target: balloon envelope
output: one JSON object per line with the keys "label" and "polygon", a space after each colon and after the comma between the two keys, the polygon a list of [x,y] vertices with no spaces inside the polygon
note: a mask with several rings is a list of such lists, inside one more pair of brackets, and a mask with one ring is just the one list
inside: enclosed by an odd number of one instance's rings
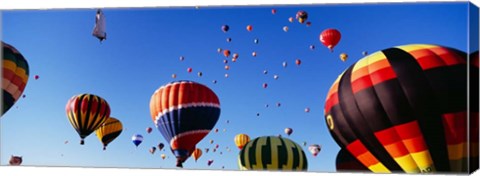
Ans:
{"label": "balloon envelope", "polygon": [[29,71],[29,66],[27,60],[23,56],[17,49],[10,45],[6,43],[2,42],[2,49],[3,53],[2,58],[2,90],[3,94],[2,101],[2,108],[1,115],[7,112],[20,97],[24,90],[28,81]]}
{"label": "balloon envelope", "polygon": [[103,150],[106,150],[107,145],[110,143],[120,135],[123,129],[122,123],[117,119],[113,117],[109,117],[95,132],[98,139],[102,142],[103,146]]}

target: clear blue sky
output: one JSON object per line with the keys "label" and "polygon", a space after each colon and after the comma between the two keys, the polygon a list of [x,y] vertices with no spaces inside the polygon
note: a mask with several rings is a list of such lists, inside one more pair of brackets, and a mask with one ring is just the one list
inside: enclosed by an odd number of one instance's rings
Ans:
{"label": "clear blue sky", "polygon": [[[147,150],[160,142],[167,143],[156,128],[151,134],[146,134],[145,127],[154,127],[149,110],[150,97],[157,88],[173,80],[170,74],[177,74],[176,80],[184,79],[191,80],[207,85],[218,95],[221,103],[221,116],[215,127],[219,129],[218,133],[211,132],[196,147],[203,149],[221,145],[218,151],[205,153],[196,164],[192,158],[183,163],[186,169],[222,169],[237,170],[237,150],[232,139],[239,133],[246,133],[252,138],[267,135],[283,134],[284,128],[291,127],[295,131],[289,138],[302,145],[303,141],[309,143],[304,149],[308,157],[309,171],[335,171],[335,158],[339,148],[327,131],[323,112],[325,97],[330,86],[341,72],[362,57],[362,51],[373,52],[393,46],[416,43],[439,44],[467,51],[467,3],[449,3],[411,4],[362,5],[319,5],[238,7],[176,8],[103,9],[106,16],[108,39],[101,44],[91,35],[96,9],[7,11],[2,11],[2,40],[14,46],[23,53],[30,65],[30,78],[24,93],[27,98],[21,98],[1,119],[1,164],[8,164],[10,155],[21,155],[25,165],[46,166],[128,167],[149,168],[175,168],[174,154],[167,150],[151,155]],[[86,138],[85,145],[79,145],[79,138],[67,119],[64,106],[69,98],[80,93],[98,94],[109,102],[112,111],[111,116],[123,121],[124,130],[119,137],[108,146],[107,151],[102,151],[102,146],[94,134]],[[325,28],[335,28],[341,31],[342,38],[332,54],[319,42],[319,35]],[[229,61],[230,70],[224,70],[223,55],[216,52],[217,48],[228,49],[240,55],[236,63]],[[312,25],[308,27],[297,22],[289,23],[288,17],[294,17],[298,9],[307,11]],[[316,158],[311,155],[306,147],[311,144],[320,144],[324,148]],[[136,150],[130,137],[137,133],[144,135],[144,141]],[[341,52],[349,53],[349,60],[343,63],[339,58]],[[223,24],[230,25],[230,31],[225,33],[220,30]],[[253,24],[253,31],[248,33],[245,27]],[[297,58],[302,60],[301,67],[294,64]],[[159,157],[163,152],[170,158],[163,160]],[[212,158],[214,162],[209,168],[206,162]],[[277,14],[271,15],[271,8],[277,9]],[[283,26],[289,26],[289,32],[282,31]],[[193,67],[193,73],[187,73],[187,67]],[[262,89],[262,83],[268,83],[268,89]],[[260,40],[259,45],[252,42],[256,37]],[[288,62],[288,68],[281,67],[284,61]],[[34,80],[33,75],[40,75],[40,80]],[[257,51],[257,58],[251,55],[252,51]],[[303,112],[306,107],[310,107],[310,113]],[[233,42],[226,42],[226,37],[231,37]],[[311,44],[316,46],[315,50],[308,49]],[[202,77],[197,76],[198,71],[204,72]],[[274,74],[280,75],[278,80],[273,79]],[[183,62],[179,61],[180,56],[186,57]],[[268,69],[268,75],[263,74],[264,69]],[[281,107],[274,106],[281,101]],[[219,80],[213,85],[212,80]],[[215,142],[210,144],[212,138]]]}

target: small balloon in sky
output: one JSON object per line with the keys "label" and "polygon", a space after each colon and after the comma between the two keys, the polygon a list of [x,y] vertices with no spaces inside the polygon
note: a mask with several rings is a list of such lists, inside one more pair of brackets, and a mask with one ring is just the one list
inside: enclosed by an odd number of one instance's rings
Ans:
{"label": "small balloon in sky", "polygon": [[184,59],[184,56],[180,56],[179,59],[180,61],[184,61],[185,57]]}
{"label": "small balloon in sky", "polygon": [[288,20],[288,21],[292,23],[294,18],[293,17],[289,17]]}
{"label": "small balloon in sky", "polygon": [[251,25],[247,25],[246,29],[248,30],[246,31],[250,31],[249,32],[253,30],[253,26]]}
{"label": "small balloon in sky", "polygon": [[278,75],[277,75],[275,75],[273,76],[276,81],[279,77]]}
{"label": "small balloon in sky", "polygon": [[285,69],[287,66],[287,62],[285,60],[282,64],[282,65]]}
{"label": "small balloon in sky", "polygon": [[271,12],[271,13],[275,15],[277,11],[276,9],[272,9]]}
{"label": "small balloon in sky", "polygon": [[340,57],[340,59],[344,62],[348,59],[348,55],[345,53],[341,53],[339,57]]}
{"label": "small balloon in sky", "polygon": [[233,55],[233,59],[237,59],[239,56],[239,54],[238,53],[234,53]]}
{"label": "small balloon in sky", "polygon": [[231,28],[227,25],[223,25],[221,28],[222,31],[226,33],[227,32],[229,32],[227,31]]}
{"label": "small balloon in sky", "polygon": [[310,111],[310,108],[308,106],[307,109],[306,107],[304,111],[307,113],[311,112]]}
{"label": "small balloon in sky", "polygon": [[228,58],[230,55],[231,54],[230,50],[224,50],[223,52],[224,56]]}
{"label": "small balloon in sky", "polygon": [[283,29],[284,32],[288,32],[289,28],[288,26],[284,26]]}
{"label": "small balloon in sky", "polygon": [[188,69],[187,67],[187,72],[190,73],[194,70],[190,67]]}
{"label": "small balloon in sky", "polygon": [[298,22],[303,24],[308,18],[308,13],[305,11],[302,10],[298,11],[296,15],[296,20],[297,18]]}
{"label": "small balloon in sky", "polygon": [[367,51],[363,51],[362,54],[363,56],[367,56],[368,54],[368,52]]}
{"label": "small balloon in sky", "polygon": [[265,70],[264,69],[263,74],[268,74],[268,72],[269,71]]}
{"label": "small balloon in sky", "polygon": [[218,133],[219,129],[217,127],[215,130],[215,133]]}
{"label": "small balloon in sky", "polygon": [[252,56],[255,57],[257,56],[257,53],[256,52],[252,52]]}
{"label": "small balloon in sky", "polygon": [[225,78],[228,78],[229,76],[227,72],[225,75]]}
{"label": "small balloon in sky", "polygon": [[215,84],[217,83],[217,80],[214,80],[212,81],[214,85]]}
{"label": "small balloon in sky", "polygon": [[306,24],[307,27],[310,27],[311,26],[311,22],[309,21],[307,21]]}
{"label": "small balloon in sky", "polygon": [[23,160],[22,156],[17,156],[11,155],[9,162],[9,165],[12,166],[17,166],[21,165]]}
{"label": "small balloon in sky", "polygon": [[236,62],[237,60],[237,58],[232,58],[232,62]]}
{"label": "small balloon in sky", "polygon": [[24,94],[23,93],[22,98],[26,98],[26,95]]}
{"label": "small balloon in sky", "polygon": [[316,49],[315,48],[315,45],[311,45],[308,47],[312,50]]}
{"label": "small balloon in sky", "polygon": [[177,77],[176,74],[172,74],[171,77],[174,79]]}
{"label": "small balloon in sky", "polygon": [[260,116],[260,113],[257,113],[256,115],[257,117]]}
{"label": "small balloon in sky", "polygon": [[268,108],[269,106],[269,104],[265,104],[265,107]]}
{"label": "small balloon in sky", "polygon": [[259,39],[255,38],[254,41],[255,44],[258,44],[259,43]]}
{"label": "small balloon in sky", "polygon": [[231,42],[232,40],[230,37],[226,39],[227,42]]}
{"label": "small balloon in sky", "polygon": [[268,84],[267,83],[263,83],[263,88],[267,88],[268,86]]}
{"label": "small balloon in sky", "polygon": [[39,75],[35,75],[34,78],[36,80],[40,79],[39,78]]}
{"label": "small balloon in sky", "polygon": [[208,160],[207,163],[208,167],[209,166],[215,161],[213,160]]}
{"label": "small balloon in sky", "polygon": [[146,130],[149,135],[152,131],[152,128],[151,127],[147,127]]}
{"label": "small balloon in sky", "polygon": [[300,59],[296,59],[295,62],[295,63],[298,67],[299,65],[300,67],[301,61]]}
{"label": "small balloon in sky", "polygon": [[217,48],[217,52],[219,53],[223,51],[222,50],[221,48]]}
{"label": "small balloon in sky", "polygon": [[230,69],[229,65],[225,65],[225,70],[229,70]]}
{"label": "small balloon in sky", "polygon": [[278,106],[276,107],[280,107],[281,105],[281,103],[279,101],[276,105]]}
{"label": "small balloon in sky", "polygon": [[201,72],[199,72],[197,73],[198,77],[202,77],[203,73]]}
{"label": "small balloon in sky", "polygon": [[223,62],[225,64],[229,63],[228,62],[228,60],[224,59]]}

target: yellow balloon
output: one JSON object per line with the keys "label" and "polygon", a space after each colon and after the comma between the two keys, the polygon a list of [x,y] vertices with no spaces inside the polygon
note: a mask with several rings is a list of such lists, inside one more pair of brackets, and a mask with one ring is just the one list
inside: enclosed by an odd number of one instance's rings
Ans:
{"label": "yellow balloon", "polygon": [[341,53],[340,55],[340,59],[344,62],[348,59],[348,55],[345,53]]}
{"label": "yellow balloon", "polygon": [[202,155],[202,150],[198,148],[196,148],[192,154],[192,155],[196,162]]}
{"label": "yellow balloon", "polygon": [[122,123],[117,119],[112,117],[109,117],[100,127],[100,128],[96,130],[96,135],[98,138],[103,144],[103,150],[106,150],[106,146],[111,142],[117,137],[119,136],[123,129]]}
{"label": "yellow balloon", "polygon": [[234,141],[236,145],[239,149],[242,149],[244,145],[248,143],[250,141],[250,137],[248,135],[244,134],[239,134],[235,136]]}

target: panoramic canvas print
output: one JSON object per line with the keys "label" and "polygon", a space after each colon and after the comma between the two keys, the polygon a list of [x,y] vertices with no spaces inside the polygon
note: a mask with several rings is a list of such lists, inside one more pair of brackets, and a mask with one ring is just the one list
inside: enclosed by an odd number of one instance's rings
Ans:
{"label": "panoramic canvas print", "polygon": [[2,70],[2,108],[0,122],[0,165],[5,166],[55,166],[109,168],[136,168],[245,171],[249,170],[317,172],[412,173],[470,173],[478,169],[479,153],[479,104],[478,7],[468,2],[400,3],[220,6],[12,10],[1,10]]}

